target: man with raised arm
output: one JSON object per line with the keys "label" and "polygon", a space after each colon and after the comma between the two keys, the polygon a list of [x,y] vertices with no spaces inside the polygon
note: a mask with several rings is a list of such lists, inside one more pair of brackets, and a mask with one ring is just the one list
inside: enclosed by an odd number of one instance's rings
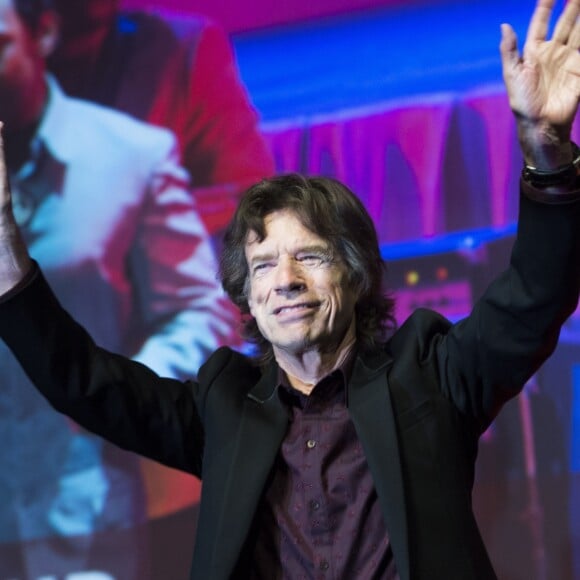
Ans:
{"label": "man with raised arm", "polygon": [[336,180],[289,175],[266,180],[248,189],[227,231],[221,263],[221,282],[244,316],[246,337],[257,344],[254,359],[222,347],[207,360],[196,381],[164,380],[144,366],[99,348],[60,306],[21,242],[12,218],[8,184],[2,189],[0,333],[39,389],[57,409],[118,445],[202,477],[204,483],[191,578],[236,578],[487,579],[496,578],[473,516],[471,496],[478,439],[507,400],[516,395],[555,347],[561,325],[577,306],[580,281],[580,154],[569,138],[580,95],[580,0],[569,0],[550,39],[546,36],[554,0],[538,0],[521,57],[510,25],[502,25],[501,53],[507,92],[517,121],[524,160],[518,234],[508,269],[490,285],[469,316],[454,325],[430,310],[418,310],[396,331],[392,325],[392,300],[381,291],[382,263],[372,222],[359,200]]}

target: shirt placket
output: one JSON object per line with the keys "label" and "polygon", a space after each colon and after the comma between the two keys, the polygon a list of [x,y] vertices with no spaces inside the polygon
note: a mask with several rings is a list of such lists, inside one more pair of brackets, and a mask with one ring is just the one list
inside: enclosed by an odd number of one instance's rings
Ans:
{"label": "shirt placket", "polygon": [[325,422],[330,419],[330,411],[327,405],[321,406],[317,403],[315,396],[304,409],[303,417],[305,425],[304,434],[305,462],[310,466],[311,477],[304,489],[304,500],[307,507],[313,551],[314,577],[320,580],[325,580],[335,577],[332,564],[333,534],[331,516],[327,499],[327,492],[324,487],[323,472],[325,457],[327,457],[332,443],[330,435],[331,431],[324,429]]}

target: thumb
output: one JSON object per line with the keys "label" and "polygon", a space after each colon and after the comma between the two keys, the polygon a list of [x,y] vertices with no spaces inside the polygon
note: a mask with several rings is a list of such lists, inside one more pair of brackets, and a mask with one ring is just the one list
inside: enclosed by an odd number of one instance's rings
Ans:
{"label": "thumb", "polygon": [[0,120],[0,207],[4,208],[7,207],[9,208],[11,204],[11,199],[10,188],[8,178],[8,174],[6,166],[4,150],[4,145],[3,132],[4,124]]}

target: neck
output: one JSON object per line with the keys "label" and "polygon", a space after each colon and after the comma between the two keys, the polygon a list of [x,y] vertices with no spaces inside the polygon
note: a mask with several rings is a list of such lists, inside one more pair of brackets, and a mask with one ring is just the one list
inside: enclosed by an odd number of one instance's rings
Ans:
{"label": "neck", "polygon": [[315,349],[309,350],[299,353],[291,353],[274,349],[276,361],[287,376],[290,384],[293,388],[304,394],[309,395],[320,380],[342,366],[351,354],[354,348],[356,336],[354,319],[341,342],[336,348],[327,350]]}
{"label": "neck", "polygon": [[28,95],[22,95],[20,100],[17,104],[0,104],[0,111],[5,117],[4,137],[6,162],[9,171],[16,172],[30,157],[30,145],[37,131],[43,117],[48,100],[48,89],[43,76],[35,90],[31,89]]}

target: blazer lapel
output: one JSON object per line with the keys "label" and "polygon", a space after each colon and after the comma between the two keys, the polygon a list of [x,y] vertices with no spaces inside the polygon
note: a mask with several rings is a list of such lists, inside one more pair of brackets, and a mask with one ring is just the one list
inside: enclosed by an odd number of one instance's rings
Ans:
{"label": "blazer lapel", "polygon": [[[223,507],[218,524],[217,537],[223,540],[214,558],[212,569],[217,572],[216,577],[225,578],[231,575],[252,523],[266,482],[287,429],[288,415],[279,400],[276,392],[278,367],[273,363],[248,394],[243,406],[236,446],[228,472],[224,495]],[[227,552],[223,549],[225,545],[229,546]]]}
{"label": "blazer lapel", "polygon": [[383,355],[366,361],[361,357],[357,358],[349,386],[349,410],[354,424],[361,441],[376,487],[399,574],[402,580],[410,577],[409,564],[408,528],[405,505],[405,500],[398,441],[391,399],[386,374],[392,360]]}

